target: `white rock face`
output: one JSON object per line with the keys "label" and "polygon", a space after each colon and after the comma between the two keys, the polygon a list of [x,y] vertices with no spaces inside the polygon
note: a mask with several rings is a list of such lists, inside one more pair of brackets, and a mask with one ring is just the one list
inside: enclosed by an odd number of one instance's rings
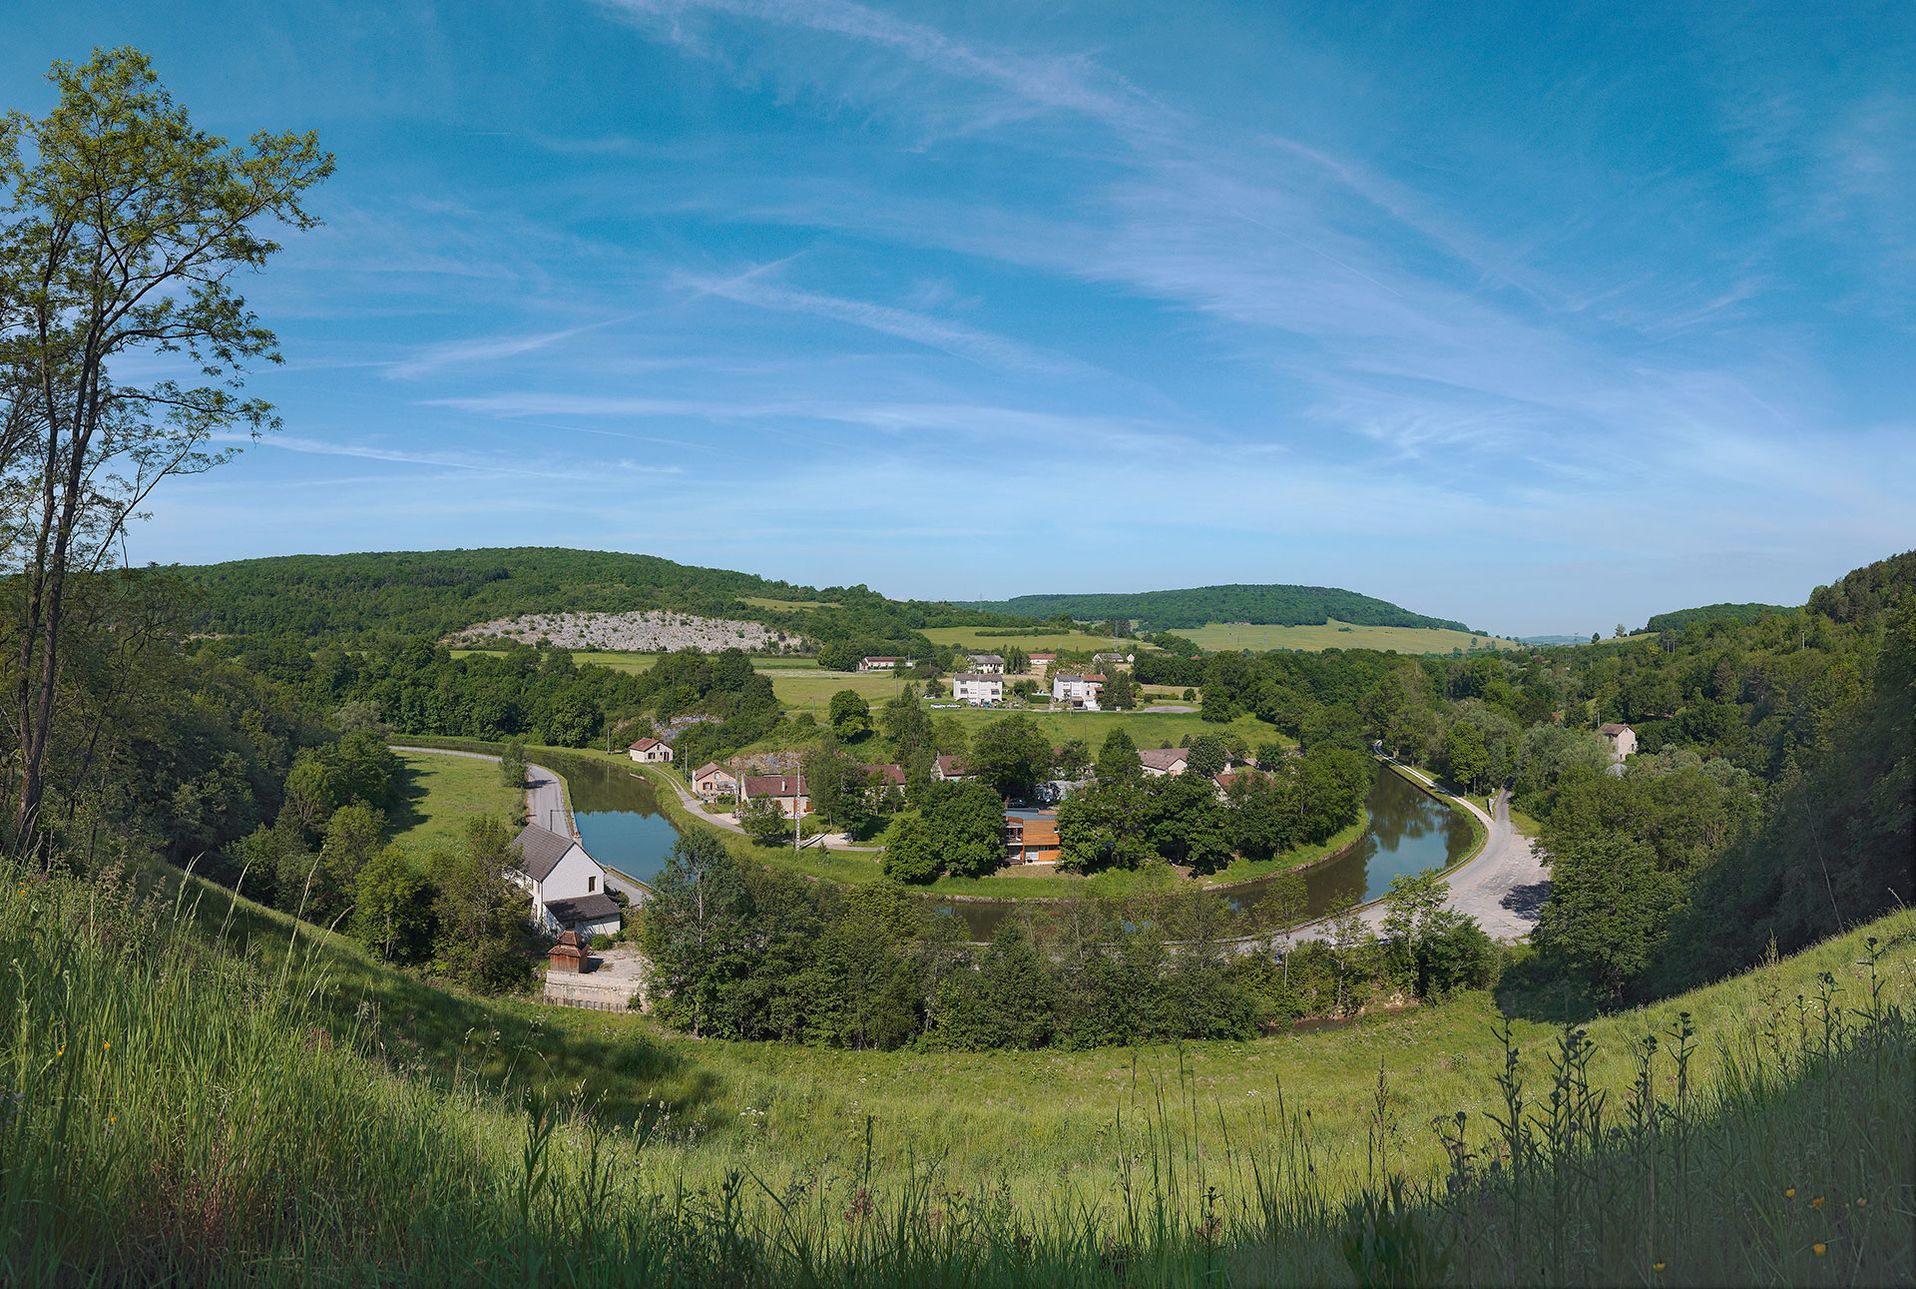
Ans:
{"label": "white rock face", "polygon": [[802,649],[802,638],[749,621],[709,618],[667,611],[620,612],[577,612],[524,615],[478,624],[448,638],[450,645],[471,646],[490,640],[515,640],[534,645],[543,639],[555,646],[569,649],[665,652],[692,647],[708,653],[734,647],[750,652],[778,652]]}

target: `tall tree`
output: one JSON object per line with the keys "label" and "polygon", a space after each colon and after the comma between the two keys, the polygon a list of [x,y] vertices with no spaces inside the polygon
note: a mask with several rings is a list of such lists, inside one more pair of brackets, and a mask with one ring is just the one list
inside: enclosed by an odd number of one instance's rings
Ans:
{"label": "tall tree", "polygon": [[[311,133],[259,134],[240,147],[196,128],[136,49],[99,51],[84,65],[56,62],[49,73],[60,99],[43,119],[13,112],[0,125],[0,396],[4,400],[0,484],[6,499],[5,559],[20,581],[12,628],[17,782],[11,842],[17,851],[31,849],[41,817],[73,583],[111,561],[129,520],[164,479],[217,466],[232,449],[210,449],[216,434],[276,428],[272,406],[243,392],[248,364],[280,361],[276,342],[231,284],[236,272],[262,267],[279,246],[259,230],[276,225],[305,231],[317,222],[302,205],[303,194],[331,172],[332,162]],[[139,370],[171,373],[138,384]]]}

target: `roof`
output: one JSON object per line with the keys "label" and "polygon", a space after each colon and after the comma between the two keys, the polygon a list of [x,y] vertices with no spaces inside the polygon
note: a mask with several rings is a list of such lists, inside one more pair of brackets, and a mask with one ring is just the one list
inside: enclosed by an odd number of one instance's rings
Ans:
{"label": "roof", "polygon": [[806,789],[802,775],[754,775],[745,777],[743,781],[743,792],[746,797],[762,796],[785,797],[804,795]]}
{"label": "roof", "polygon": [[1181,748],[1163,748],[1161,749],[1143,749],[1138,753],[1141,764],[1152,769],[1167,770],[1179,763],[1188,763],[1188,752]]}
{"label": "roof", "polygon": [[1041,652],[1028,652],[1027,657],[1032,660],[1044,660],[1048,661],[1056,659],[1056,653],[1049,651],[1043,651]]}
{"label": "roof", "polygon": [[1106,680],[1102,674],[1086,674],[1064,673],[1057,676],[1055,680],[1062,683],[1083,682],[1102,683]]}
{"label": "roof", "polygon": [[963,775],[968,772],[965,767],[962,758],[952,754],[940,754],[935,759],[935,763],[940,772],[949,775]]}
{"label": "roof", "polygon": [[1617,723],[1606,723],[1598,726],[1598,733],[1606,735],[1614,735],[1626,732],[1633,732],[1629,725]]}
{"label": "roof", "polygon": [[888,764],[868,764],[860,767],[868,777],[876,777],[889,784],[902,785],[906,782],[906,774],[899,765],[887,763]]}
{"label": "roof", "polygon": [[646,751],[653,747],[661,745],[661,740],[647,736],[629,745],[629,751]]}
{"label": "roof", "polygon": [[974,662],[992,662],[1003,663],[1004,659],[1002,655],[991,653],[973,653],[968,655]]}
{"label": "roof", "polygon": [[714,773],[722,774],[737,779],[735,775],[726,767],[714,761],[706,763],[693,772],[693,778],[698,779]]}
{"label": "roof", "polygon": [[888,662],[895,663],[901,660],[901,656],[891,655],[866,655],[860,659],[864,662]]}
{"label": "roof", "polygon": [[545,911],[555,920],[562,924],[581,923],[595,923],[619,918],[621,912],[618,905],[604,893],[594,893],[583,896],[546,902]]}
{"label": "roof", "polygon": [[1003,681],[1002,675],[988,673],[961,673],[953,677],[954,683],[962,681],[977,682],[985,682],[1002,685]]}
{"label": "roof", "polygon": [[515,840],[520,852],[520,869],[535,881],[543,882],[577,843],[571,838],[535,824],[527,824]]}

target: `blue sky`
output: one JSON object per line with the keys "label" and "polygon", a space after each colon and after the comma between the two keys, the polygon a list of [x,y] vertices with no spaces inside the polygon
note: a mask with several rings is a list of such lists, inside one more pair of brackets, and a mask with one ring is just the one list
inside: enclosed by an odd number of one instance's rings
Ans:
{"label": "blue sky", "polygon": [[340,168],[314,201],[327,226],[294,242],[249,292],[289,359],[256,382],[287,424],[231,465],[167,489],[131,546],[135,559],[194,561],[311,551],[551,543],[637,551],[823,585],[863,582],[891,594],[958,597],[1273,581],[1337,584],[1506,632],[1586,631],[1713,599],[1799,602],[1813,585],[1916,542],[1916,7],[1690,5],[876,5],[768,0],[156,5],[27,0],[0,13],[0,105],[44,110],[46,63],[102,44],[137,43],[208,129],[317,128]]}

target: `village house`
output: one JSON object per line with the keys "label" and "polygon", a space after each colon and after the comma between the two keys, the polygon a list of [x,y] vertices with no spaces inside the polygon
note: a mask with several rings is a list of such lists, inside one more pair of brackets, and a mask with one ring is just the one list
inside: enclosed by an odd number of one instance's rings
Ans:
{"label": "village house", "polygon": [[813,808],[802,775],[746,775],[741,782],[740,798],[741,804],[762,798],[771,799],[786,817],[791,818],[811,813]]}
{"label": "village house", "polygon": [[1052,681],[1052,701],[1062,703],[1074,710],[1100,711],[1099,701],[1106,678],[1101,674],[1076,674],[1066,673],[1054,677]]}
{"label": "village house", "polygon": [[953,781],[967,779],[972,777],[960,757],[948,754],[942,754],[935,757],[933,769],[933,778],[939,781]]}
{"label": "village house", "polygon": [[1043,675],[1056,663],[1056,652],[1032,652],[1027,654],[1027,672]]}
{"label": "village house", "polygon": [[1054,863],[1059,859],[1060,845],[1056,811],[1013,811],[1006,814],[1004,831],[1008,863],[1020,864],[1035,863]]}
{"label": "village house", "polygon": [[1005,661],[1002,655],[987,653],[968,654],[972,672],[1002,676],[1005,672]]}
{"label": "village house", "polygon": [[1131,665],[1134,661],[1134,655],[1109,651],[1095,653],[1092,660],[1095,665],[1118,667]]}
{"label": "village house", "polygon": [[1182,774],[1188,768],[1188,756],[1186,751],[1180,748],[1142,749],[1139,755],[1144,774],[1149,777],[1162,777]]}
{"label": "village house", "polygon": [[627,750],[632,761],[644,763],[670,763],[674,756],[673,748],[656,738],[647,737],[630,744]]}
{"label": "village house", "polygon": [[1622,762],[1637,751],[1638,738],[1634,730],[1626,724],[1606,723],[1599,726],[1598,731],[1609,743],[1613,773],[1621,773]]}
{"label": "village house", "polygon": [[909,666],[913,665],[912,660],[894,656],[865,656],[860,659],[857,669],[861,672],[872,672],[891,671],[900,665]]}
{"label": "village house", "polygon": [[708,762],[695,771],[691,779],[691,786],[695,794],[708,803],[720,797],[737,797],[739,790],[739,778],[729,770],[716,762]]}
{"label": "village house", "polygon": [[531,823],[522,830],[514,844],[519,859],[506,875],[531,895],[531,921],[553,936],[570,929],[585,937],[616,934],[622,925],[621,908],[607,895],[605,871],[575,839]]}
{"label": "village house", "polygon": [[984,705],[995,704],[1003,700],[1004,686],[1002,674],[964,673],[952,677],[952,698],[973,705]]}

